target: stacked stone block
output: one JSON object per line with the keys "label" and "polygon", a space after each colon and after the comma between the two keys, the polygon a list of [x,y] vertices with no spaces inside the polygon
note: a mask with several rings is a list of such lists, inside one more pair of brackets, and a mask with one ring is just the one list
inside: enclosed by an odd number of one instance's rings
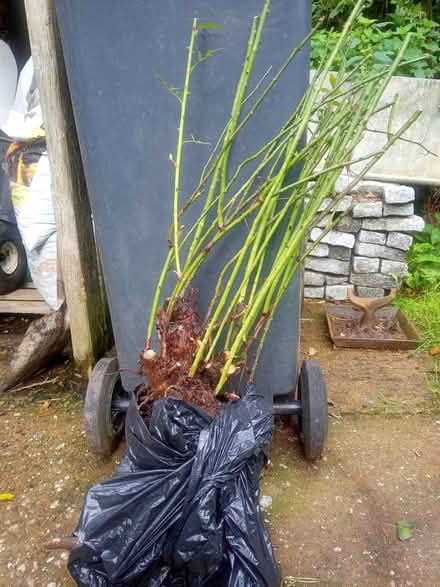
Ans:
{"label": "stacked stone block", "polygon": [[[345,300],[348,287],[355,286],[355,294],[362,296],[384,296],[386,290],[396,286],[395,277],[407,273],[406,255],[413,241],[412,233],[424,230],[424,220],[414,214],[415,190],[408,186],[378,182],[366,182],[356,186],[356,191],[345,197],[338,205],[337,212],[343,212],[352,207],[351,212],[317,244],[305,262],[304,281],[304,295],[308,298],[326,298],[332,300]],[[327,217],[311,232],[308,247],[319,239],[327,222]],[[341,192],[349,182],[348,178],[340,177],[336,185],[336,193]],[[326,200],[320,208],[321,213],[329,206],[330,200]]]}

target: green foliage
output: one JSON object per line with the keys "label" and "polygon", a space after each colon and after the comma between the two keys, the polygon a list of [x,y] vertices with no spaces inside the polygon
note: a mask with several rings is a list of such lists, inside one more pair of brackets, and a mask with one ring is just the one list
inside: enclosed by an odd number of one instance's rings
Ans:
{"label": "green foliage", "polygon": [[436,213],[435,224],[427,224],[423,232],[414,237],[414,242],[408,254],[408,274],[404,280],[406,287],[412,290],[421,290],[436,287],[440,287],[440,213]]}
{"label": "green foliage", "polygon": [[[347,69],[353,68],[366,56],[365,67],[380,71],[384,65],[390,64],[397,54],[407,33],[413,34],[403,60],[410,60],[426,57],[415,63],[400,66],[395,75],[425,78],[440,77],[440,25],[427,17],[424,9],[420,3],[415,3],[411,0],[390,0],[385,16],[380,15],[388,3],[380,2],[381,8],[374,2],[370,2],[370,8],[364,12],[368,16],[358,17],[357,24],[352,33],[351,42],[340,56],[336,65],[340,66],[342,58],[347,61]],[[322,27],[316,33],[312,41],[312,49],[311,53],[312,67],[316,68],[335,45],[340,36],[340,27],[344,21],[346,13],[351,2],[332,0],[313,3],[313,14],[315,22],[322,22]]]}
{"label": "green foliage", "polygon": [[394,306],[401,308],[407,317],[416,324],[423,334],[423,343],[420,350],[429,350],[440,344],[440,293],[438,289],[433,288],[420,292],[412,292],[408,289],[400,292],[393,303]]}

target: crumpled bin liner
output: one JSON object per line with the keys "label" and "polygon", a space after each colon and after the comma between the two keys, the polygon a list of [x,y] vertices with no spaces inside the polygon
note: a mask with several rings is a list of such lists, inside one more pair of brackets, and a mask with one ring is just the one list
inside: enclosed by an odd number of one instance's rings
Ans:
{"label": "crumpled bin liner", "polygon": [[275,587],[281,583],[269,536],[259,504],[259,475],[267,459],[272,437],[272,405],[251,386],[245,398],[225,405],[215,420],[193,405],[171,397],[155,402],[148,428],[139,413],[134,395],[128,410],[126,422],[127,452],[115,476],[91,488],[87,493],[79,524],[75,532],[81,543],[72,550],[68,564],[70,573],[80,586],[105,587],[111,586],[182,587]]}

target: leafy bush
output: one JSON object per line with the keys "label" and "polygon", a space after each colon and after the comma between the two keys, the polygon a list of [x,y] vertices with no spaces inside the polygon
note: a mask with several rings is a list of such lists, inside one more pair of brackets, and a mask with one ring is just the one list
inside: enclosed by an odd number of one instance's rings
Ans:
{"label": "leafy bush", "polygon": [[414,242],[408,254],[408,274],[405,278],[405,284],[409,289],[414,290],[428,289],[440,286],[440,213],[436,213],[435,218],[435,224],[427,224],[423,233],[419,234],[414,237]]}
{"label": "leafy bush", "polygon": [[[440,77],[440,25],[427,17],[424,9],[421,4],[415,4],[410,0],[391,0],[389,6],[390,10],[383,21],[365,16],[358,19],[356,28],[353,30],[351,42],[339,61],[346,58],[348,69],[353,68],[365,57],[369,58],[364,66],[378,70],[391,63],[397,54],[406,35],[411,32],[413,36],[404,56],[404,61],[427,56],[423,60],[399,67],[395,75],[425,78]],[[316,68],[328,52],[335,46],[340,34],[339,28],[343,24],[345,15],[351,2],[345,0],[341,3],[336,0],[330,0],[313,3],[313,14],[315,22],[321,22],[324,27],[335,27],[333,28],[320,28],[312,40],[312,49],[311,53],[312,67]],[[379,8],[372,1],[367,15],[380,15]],[[387,6],[382,1],[381,6]]]}

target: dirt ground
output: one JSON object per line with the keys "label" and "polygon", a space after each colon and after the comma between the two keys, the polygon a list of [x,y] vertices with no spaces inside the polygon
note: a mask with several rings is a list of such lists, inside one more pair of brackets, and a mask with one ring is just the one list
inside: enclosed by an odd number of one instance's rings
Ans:
{"label": "dirt ground", "polygon": [[[296,431],[286,426],[277,428],[270,462],[261,484],[261,494],[272,498],[272,506],[265,510],[278,560],[287,586],[311,583],[328,586],[403,587],[440,585],[440,455],[437,449],[440,439],[440,413],[425,382],[432,366],[427,358],[414,352],[382,352],[333,348],[327,334],[322,303],[306,303],[303,315],[303,356],[320,360],[327,382],[330,404],[329,438],[324,458],[313,465],[304,461]],[[49,537],[70,533],[78,519],[87,486],[111,475],[124,450],[122,445],[109,461],[104,462],[88,452],[82,429],[82,401],[86,382],[76,373],[67,359],[52,369],[23,384],[47,383],[0,396],[0,490],[15,493],[13,502],[0,502],[0,587],[66,587],[74,584],[66,570],[66,553],[45,551],[44,545]],[[20,318],[0,317],[0,376],[27,323]],[[395,522],[403,519],[416,521],[414,537],[404,542],[398,541]]]}

